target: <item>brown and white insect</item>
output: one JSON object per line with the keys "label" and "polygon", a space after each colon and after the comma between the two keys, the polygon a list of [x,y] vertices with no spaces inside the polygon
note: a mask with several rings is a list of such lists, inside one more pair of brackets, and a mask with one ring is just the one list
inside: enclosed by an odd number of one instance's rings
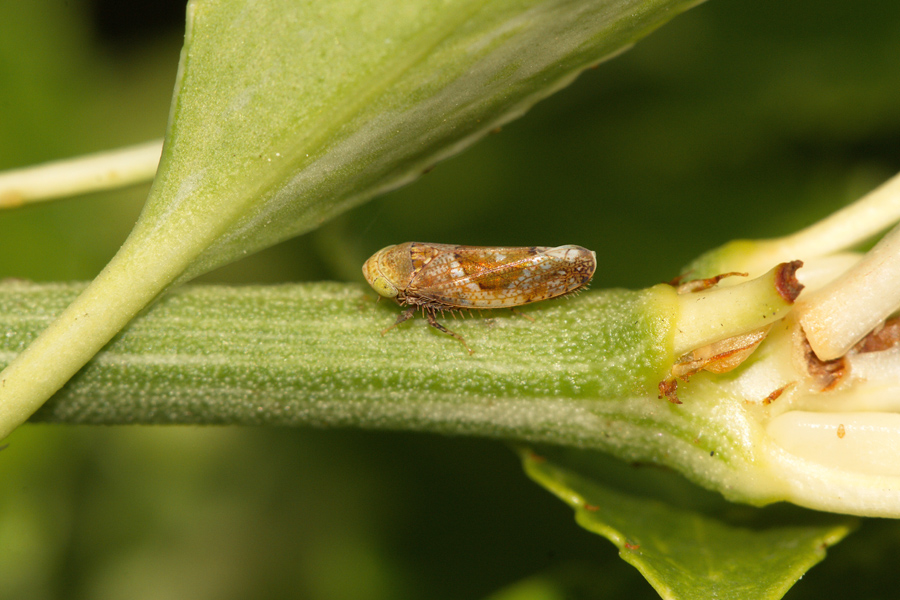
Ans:
{"label": "brown and white insect", "polygon": [[368,259],[362,269],[367,282],[382,296],[395,299],[400,306],[409,306],[385,332],[412,317],[417,309],[422,309],[431,326],[458,339],[472,352],[461,336],[447,329],[436,320],[436,313],[450,310],[511,308],[572,293],[586,286],[596,270],[596,256],[594,252],[575,245],[552,247],[483,247],[409,242],[384,248]]}

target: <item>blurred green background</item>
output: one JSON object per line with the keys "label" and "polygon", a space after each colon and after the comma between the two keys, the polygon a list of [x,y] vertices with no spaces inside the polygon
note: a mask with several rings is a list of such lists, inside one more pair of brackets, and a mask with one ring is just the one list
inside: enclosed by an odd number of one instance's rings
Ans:
{"label": "blurred green background", "polygon": [[[416,182],[346,214],[312,233],[205,276],[206,282],[257,283],[326,279],[362,282],[359,266],[372,252],[388,244],[411,240],[484,245],[579,244],[596,250],[601,263],[593,287],[642,287],[672,278],[692,257],[729,239],[783,235],[837,209],[900,170],[900,3],[890,0],[855,3],[820,0],[711,0],[665,26],[622,56],[582,75],[575,84]],[[381,432],[216,428],[105,428],[38,425],[20,428],[0,453],[0,598],[299,598],[326,599],[480,598],[538,572],[560,573],[585,598],[656,597],[637,572],[619,561],[612,545],[577,528],[567,508],[524,479],[514,454],[500,442]],[[0,2],[0,169],[142,142],[164,133],[183,29],[183,2],[118,3],[82,0]],[[140,210],[148,186],[0,212],[0,276],[44,281],[91,279],[121,245]],[[791,591],[787,598],[833,597],[847,589],[854,597],[889,598],[897,582],[891,558],[900,548],[900,529],[891,521],[870,521]]]}

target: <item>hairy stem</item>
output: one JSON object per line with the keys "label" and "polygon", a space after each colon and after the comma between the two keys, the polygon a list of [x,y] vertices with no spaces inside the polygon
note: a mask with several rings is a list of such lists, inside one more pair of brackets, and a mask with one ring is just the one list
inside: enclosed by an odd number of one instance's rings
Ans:
{"label": "hairy stem", "polygon": [[[36,413],[34,419],[75,423],[221,423],[382,427],[439,431],[594,445],[605,435],[591,411],[595,404],[633,396],[655,398],[656,386],[671,365],[671,321],[674,293],[668,285],[637,292],[619,290],[598,292],[521,309],[535,318],[535,323],[504,310],[454,322],[451,327],[463,334],[476,353],[470,357],[455,340],[426,326],[422,320],[410,321],[382,336],[379,332],[392,321],[398,307],[374,301],[355,285],[310,284],[247,288],[191,287],[170,293],[132,323]],[[8,363],[84,285],[80,284],[36,285],[16,283],[0,285],[0,325],[8,334],[0,338],[0,360]]]}

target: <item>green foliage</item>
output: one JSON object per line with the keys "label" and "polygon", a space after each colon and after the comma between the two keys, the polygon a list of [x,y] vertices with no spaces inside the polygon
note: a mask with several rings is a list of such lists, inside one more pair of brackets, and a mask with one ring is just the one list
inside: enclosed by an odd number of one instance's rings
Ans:
{"label": "green foliage", "polygon": [[559,0],[515,0],[495,3],[465,2],[446,4],[344,0],[321,5],[285,1],[197,0],[188,4],[187,27],[166,139],[157,174],[143,212],[125,243],[91,285],[3,370],[0,391],[0,438],[22,423],[140,311],[172,285],[303,232],[378,193],[410,181],[436,161],[457,152],[573,80],[581,70],[616,53],[697,0],[658,0],[572,3]]}
{"label": "green foliage", "polygon": [[[718,0],[676,21],[622,57],[588,74],[574,87],[412,186],[326,225],[316,233],[246,260],[210,277],[246,282],[359,278],[358,267],[368,254],[386,244],[408,239],[469,243],[579,243],[595,249],[605,262],[593,287],[646,286],[672,277],[687,260],[727,239],[785,234],[826,214],[895,172],[900,104],[884,82],[898,78],[897,3],[736,3]],[[478,441],[301,430],[28,428],[18,431],[0,456],[4,487],[0,536],[8,549],[1,597],[127,596],[139,588],[157,597],[213,596],[342,598],[477,597],[518,578],[572,560],[589,573],[591,597],[636,597],[647,585],[615,564],[611,554],[567,523],[571,517],[520,483],[503,449]],[[0,162],[12,166],[154,137],[163,129],[179,38],[112,59],[58,3],[9,3],[2,38],[11,55],[28,63],[17,80],[2,72],[4,89],[15,89],[0,121]],[[3,275],[48,280],[86,279],[98,271],[124,239],[144,190],[2,215]],[[889,596],[897,584],[891,564],[900,535],[891,521],[866,521],[860,533],[831,551],[827,567],[812,570],[788,597]],[[400,333],[433,338],[420,322]],[[388,307],[377,308],[378,328],[393,318]],[[350,591],[348,573],[361,585]]]}
{"label": "green foliage", "polygon": [[[549,457],[524,451],[523,456],[525,468],[530,477],[575,509],[577,522],[587,530],[603,536],[616,545],[622,558],[639,570],[662,597],[668,600],[696,598],[742,599],[746,598],[779,599],[812,566],[824,558],[826,549],[839,541],[855,527],[852,519],[793,511],[781,516],[782,523],[763,512],[729,507],[697,490],[671,479],[671,474],[662,472],[635,474],[604,464],[605,458],[589,453],[549,453]],[[590,473],[586,475],[560,467],[559,463],[576,465]],[[635,489],[635,479],[643,489]]]}
{"label": "green foliage", "polygon": [[[188,277],[305,231],[375,194],[409,182],[426,169],[526,111],[531,105],[567,84],[582,70],[616,53],[697,0],[644,0],[640,2],[561,2],[557,0],[514,0],[502,2],[400,3],[393,8],[378,0],[301,4],[288,0],[251,3],[220,0],[194,3],[188,15],[188,29],[164,157],[142,222],[153,228],[158,219],[200,218],[196,224],[215,228],[208,248],[186,269]],[[195,208],[192,212],[170,209],[186,200]]]}

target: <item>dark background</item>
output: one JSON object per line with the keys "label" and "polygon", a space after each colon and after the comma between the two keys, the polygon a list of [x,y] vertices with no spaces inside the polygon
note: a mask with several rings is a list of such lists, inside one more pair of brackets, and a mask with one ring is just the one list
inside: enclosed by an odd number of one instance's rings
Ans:
{"label": "dark background", "polygon": [[[362,282],[359,265],[383,245],[410,240],[488,245],[579,244],[596,250],[601,263],[593,287],[641,287],[672,278],[694,256],[733,238],[783,235],[837,209],[900,170],[900,3],[891,0],[854,3],[831,1],[711,0],[670,23],[625,54],[582,75],[572,86],[535,107],[530,113],[407,187],[375,200],[309,234],[206,276],[205,281],[268,282],[329,279]],[[373,432],[218,428],[96,428],[41,425],[21,428],[0,455],[0,598],[477,598],[545,569],[565,571],[585,584],[585,598],[656,597],[635,570],[619,561],[611,544],[577,528],[568,509],[525,479],[512,452],[499,442]],[[183,2],[39,1],[0,5],[0,169],[139,142],[163,135],[183,30]],[[102,268],[125,238],[147,193],[147,185],[0,213],[0,276],[50,280],[90,279]],[[894,597],[898,528],[891,521],[869,521],[798,585],[787,597]]]}

